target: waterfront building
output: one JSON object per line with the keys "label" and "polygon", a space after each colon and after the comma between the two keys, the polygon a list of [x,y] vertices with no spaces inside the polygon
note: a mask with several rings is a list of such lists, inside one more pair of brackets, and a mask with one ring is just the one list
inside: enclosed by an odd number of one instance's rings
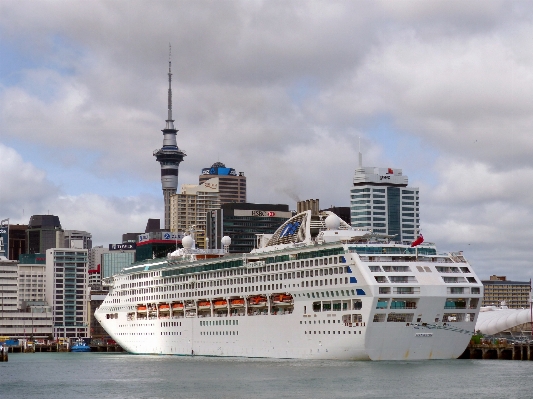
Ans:
{"label": "waterfront building", "polygon": [[33,303],[37,302],[42,303],[46,302],[45,287],[45,278],[46,268],[45,261],[38,261],[40,262],[26,263],[19,263],[18,268],[18,305],[19,309],[24,309],[28,303]]}
{"label": "waterfront building", "polygon": [[53,315],[53,337],[66,337],[71,338],[88,336],[87,311],[88,254],[88,250],[82,249],[53,248],[46,251],[46,301],[52,307]]}
{"label": "waterfront building", "polygon": [[40,279],[42,282],[42,265],[31,265],[36,269],[29,271],[15,260],[8,260],[5,256],[0,256],[0,336],[7,336],[13,338],[48,338],[52,331],[52,314],[51,309],[42,299],[42,293],[34,292],[35,296],[27,295],[26,291],[27,287],[36,287],[32,289],[36,290],[39,284],[37,281],[33,284],[34,275],[36,280]]}
{"label": "waterfront building", "polygon": [[18,261],[9,260],[4,256],[0,254],[0,290],[1,294],[0,303],[0,307],[2,311],[2,316],[6,313],[12,313],[17,312],[18,306]]}
{"label": "waterfront building", "polygon": [[292,216],[288,206],[284,204],[265,204],[243,203],[229,203],[222,204],[220,209],[214,210],[207,213],[207,236],[209,239],[209,248],[222,249],[221,238],[228,235],[231,239],[230,253],[248,253],[255,247],[258,234],[273,234],[279,227],[282,224]]}
{"label": "waterfront building", "polygon": [[64,248],[83,249],[92,249],[92,234],[88,232],[84,231],[74,230],[64,230],[65,243]]}
{"label": "waterfront building", "polygon": [[182,184],[181,189],[181,193],[171,196],[171,230],[175,233],[189,231],[192,227],[195,232],[195,237],[197,248],[205,248],[205,241],[207,213],[220,208],[219,185],[219,178],[215,177],[207,180],[199,185]]}
{"label": "waterfront building", "polygon": [[105,298],[108,293],[108,290],[97,290],[90,287],[88,297],[89,297],[88,306],[88,312],[89,316],[88,321],[88,326],[91,339],[99,339],[109,336],[105,331],[101,325],[96,319],[94,314],[96,309],[101,305]]}
{"label": "waterfront building", "polygon": [[162,130],[163,134],[163,147],[153,152],[156,159],[160,164],[161,168],[161,179],[164,201],[165,230],[170,230],[170,197],[177,192],[178,182],[178,173],[179,165],[183,160],[186,155],[184,151],[178,148],[176,140],[176,134],[178,130],[174,127],[172,116],[172,97],[171,82],[172,78],[171,67],[171,62],[169,59],[169,65],[168,80],[169,84],[168,95],[168,115],[165,128]]}
{"label": "waterfront building", "polygon": [[482,306],[500,306],[503,300],[508,308],[513,309],[530,308],[531,285],[531,281],[515,281],[507,280],[506,276],[500,276],[492,275],[489,280],[482,280],[484,291]]}
{"label": "waterfront building", "polygon": [[362,167],[362,156],[359,152],[359,164],[354,176],[353,185],[350,191],[351,224],[353,228],[369,229],[376,233],[384,233],[394,236],[393,241],[406,243],[414,240],[418,234],[420,226],[419,209],[419,188],[408,186],[408,177],[402,174],[402,170],[396,168]]}
{"label": "waterfront building", "polygon": [[230,203],[246,203],[246,178],[243,171],[238,173],[232,168],[227,168],[222,162],[216,162],[209,168],[203,168],[202,173],[199,177],[199,185],[215,177],[218,177],[220,204]]}
{"label": "waterfront building", "polygon": [[52,215],[33,215],[30,219],[26,233],[26,249],[25,253],[30,254],[45,253],[47,249],[54,248],[60,248],[64,246],[64,232],[61,226],[58,216]]}

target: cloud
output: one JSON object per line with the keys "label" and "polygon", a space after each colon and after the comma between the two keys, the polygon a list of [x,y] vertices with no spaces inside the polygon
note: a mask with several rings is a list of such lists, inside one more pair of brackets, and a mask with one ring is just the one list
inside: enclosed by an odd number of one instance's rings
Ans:
{"label": "cloud", "polygon": [[[2,203],[6,213],[41,212],[59,208],[70,228],[92,231],[96,242],[103,239],[115,242],[123,230],[144,228],[146,218],[162,214],[159,167],[151,152],[162,145],[162,130],[166,118],[168,43],[172,43],[174,114],[178,144],[188,154],[180,168],[179,183],[197,183],[201,169],[219,160],[247,175],[250,201],[294,204],[295,199],[320,198],[323,206],[347,204],[361,136],[365,165],[401,167],[414,186],[421,186],[422,227],[442,247],[468,246],[469,254],[484,272],[510,266],[516,276],[528,276],[531,207],[532,153],[533,60],[531,43],[533,7],[528,1],[405,1],[214,2],[210,1],[131,2],[0,2],[0,37],[6,56],[0,59],[0,139],[11,158],[1,161],[10,175],[0,177],[11,189]],[[505,262],[495,248],[512,248]]]}
{"label": "cloud", "polygon": [[22,218],[23,213],[27,215],[33,207],[38,207],[43,199],[51,198],[57,195],[58,189],[46,176],[44,172],[38,169],[33,165],[25,160],[14,150],[0,143],[0,210],[3,218],[7,217],[11,217],[12,222],[19,219],[19,223],[23,223]]}

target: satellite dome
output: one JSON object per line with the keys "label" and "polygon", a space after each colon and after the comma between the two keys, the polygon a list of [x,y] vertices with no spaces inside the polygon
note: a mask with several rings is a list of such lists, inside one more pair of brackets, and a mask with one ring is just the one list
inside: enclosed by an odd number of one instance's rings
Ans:
{"label": "satellite dome", "polygon": [[182,240],[182,244],[185,249],[190,249],[193,247],[194,243],[194,239],[190,236],[184,236]]}
{"label": "satellite dome", "polygon": [[210,167],[214,168],[218,167],[223,168],[225,168],[225,164],[220,162],[217,162],[215,163]]}
{"label": "satellite dome", "polygon": [[221,243],[222,245],[227,246],[231,245],[231,238],[228,236],[224,236],[223,238],[222,236]]}
{"label": "satellite dome", "polygon": [[337,215],[333,214],[330,214],[325,220],[325,224],[328,229],[333,230],[338,230],[340,226],[340,219]]}

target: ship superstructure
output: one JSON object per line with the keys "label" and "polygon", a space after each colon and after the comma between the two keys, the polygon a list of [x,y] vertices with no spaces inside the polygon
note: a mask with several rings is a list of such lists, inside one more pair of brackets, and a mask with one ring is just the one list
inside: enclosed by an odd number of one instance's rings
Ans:
{"label": "ship superstructure", "polygon": [[353,229],[329,211],[316,215],[307,210],[289,219],[271,236],[259,236],[258,248],[248,254],[229,254],[222,250],[195,250],[191,236],[183,239],[184,248],[163,259],[156,259],[132,265],[110,279],[110,294],[94,314],[114,340],[130,353],[318,359],[384,360],[456,358],[462,354],[472,336],[482,297],[482,285],[461,253],[438,254],[434,245],[426,243],[415,247],[394,242],[391,237]]}

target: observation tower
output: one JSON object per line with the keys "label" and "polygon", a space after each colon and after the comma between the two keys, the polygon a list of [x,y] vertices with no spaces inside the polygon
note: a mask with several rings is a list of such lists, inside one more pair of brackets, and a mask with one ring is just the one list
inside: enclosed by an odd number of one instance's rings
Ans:
{"label": "observation tower", "polygon": [[172,77],[171,68],[171,60],[169,56],[169,66],[168,79],[169,83],[168,96],[168,115],[165,128],[162,130],[163,134],[163,147],[154,151],[153,154],[161,166],[161,179],[164,201],[164,229],[170,231],[170,196],[176,194],[178,185],[178,173],[179,165],[183,160],[186,155],[184,151],[178,148],[176,140],[177,129],[175,129],[172,117],[172,96],[171,81]]}

